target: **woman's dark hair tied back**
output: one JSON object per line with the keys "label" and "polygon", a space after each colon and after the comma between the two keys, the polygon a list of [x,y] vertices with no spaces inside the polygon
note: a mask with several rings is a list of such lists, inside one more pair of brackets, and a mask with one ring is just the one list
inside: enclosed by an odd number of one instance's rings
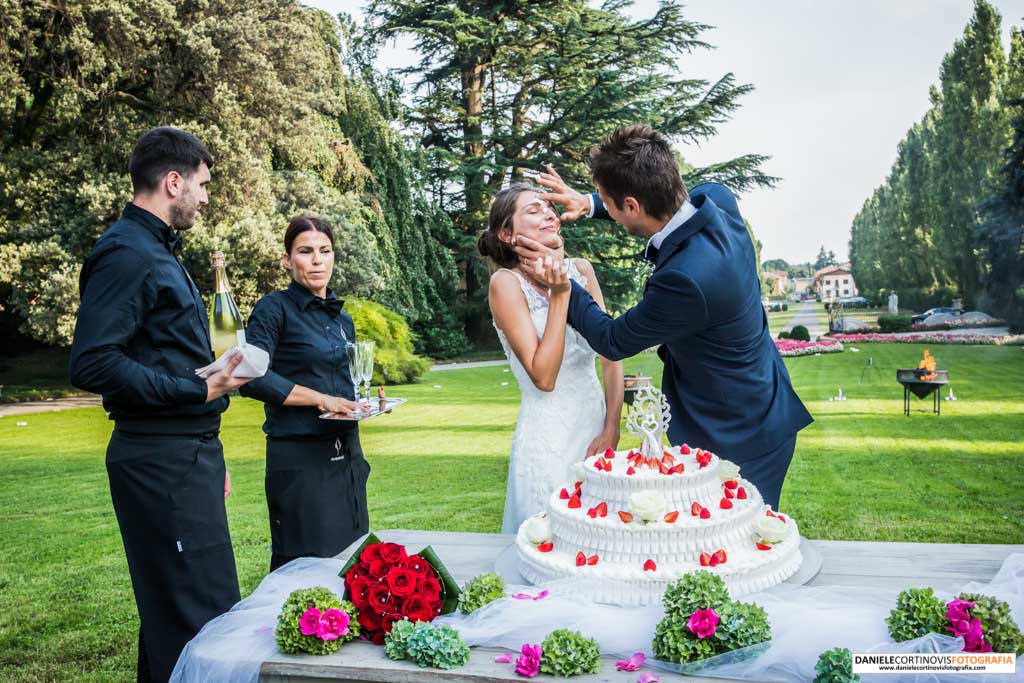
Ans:
{"label": "woman's dark hair tied back", "polygon": [[300,215],[291,219],[286,230],[284,238],[284,244],[286,253],[290,254],[294,242],[298,235],[312,230],[325,234],[333,245],[334,241],[333,233],[331,227],[321,219],[317,217],[309,215]]}
{"label": "woman's dark hair tied back", "polygon": [[517,198],[524,192],[539,192],[538,188],[528,183],[515,183],[496,193],[491,202],[487,229],[481,232],[478,238],[477,247],[478,251],[481,255],[490,259],[500,268],[515,268],[519,262],[518,256],[510,244],[500,238],[502,231],[512,229],[512,221],[515,213]]}

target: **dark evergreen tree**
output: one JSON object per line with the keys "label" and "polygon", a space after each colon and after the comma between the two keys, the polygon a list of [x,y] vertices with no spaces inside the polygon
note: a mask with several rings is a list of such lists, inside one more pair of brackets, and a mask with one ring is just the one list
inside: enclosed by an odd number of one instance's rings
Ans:
{"label": "dark evergreen tree", "polygon": [[[367,10],[373,41],[412,34],[422,61],[406,72],[415,77],[414,108],[408,119],[429,155],[431,186],[458,229],[453,246],[464,286],[466,329],[477,339],[491,335],[485,302],[487,271],[473,250],[477,233],[484,227],[489,198],[510,180],[518,180],[550,162],[571,185],[589,187],[585,164],[586,150],[614,129],[628,123],[646,121],[679,142],[698,141],[713,135],[751,86],[737,85],[731,73],[712,83],[680,75],[678,58],[705,45],[698,36],[706,27],[687,18],[676,0],[662,2],[653,18],[634,19],[625,0],[609,0],[597,8],[584,0],[429,0],[373,0]],[[567,250],[593,260],[611,310],[630,304],[639,282],[636,255],[642,245],[614,226],[583,221],[565,228]],[[765,158],[751,154],[690,172],[686,181],[719,180],[738,190],[773,181],[759,170]]]}

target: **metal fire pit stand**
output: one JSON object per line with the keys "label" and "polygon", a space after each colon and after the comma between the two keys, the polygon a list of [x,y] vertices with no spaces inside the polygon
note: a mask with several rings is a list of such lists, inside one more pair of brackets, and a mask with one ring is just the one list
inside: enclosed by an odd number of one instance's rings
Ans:
{"label": "metal fire pit stand", "polygon": [[926,380],[920,378],[929,372],[928,371],[917,369],[897,369],[897,381],[904,387],[904,415],[910,417],[911,393],[919,399],[923,399],[931,395],[933,399],[933,414],[940,415],[941,407],[940,389],[948,383],[948,370],[937,370],[932,372],[933,379]]}
{"label": "metal fire pit stand", "polygon": [[[941,405],[939,388],[943,384],[936,384],[932,392],[933,402],[933,414],[940,415],[940,411]],[[904,384],[904,413],[909,418],[911,410],[911,393],[910,384]]]}

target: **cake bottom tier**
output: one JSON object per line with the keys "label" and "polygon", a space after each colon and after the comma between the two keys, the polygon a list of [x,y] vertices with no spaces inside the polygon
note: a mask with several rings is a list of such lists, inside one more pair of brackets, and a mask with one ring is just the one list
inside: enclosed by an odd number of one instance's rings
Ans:
{"label": "cake bottom tier", "polygon": [[658,563],[656,558],[651,558],[656,564],[655,570],[644,570],[642,566],[629,566],[612,563],[576,566],[577,549],[571,548],[542,553],[527,539],[521,530],[517,536],[516,543],[520,574],[534,585],[542,585],[551,581],[569,578],[586,580],[590,598],[595,602],[625,606],[647,605],[659,602],[668,585],[687,573],[703,569],[716,573],[722,578],[733,598],[766,589],[782,582],[797,572],[803,560],[800,550],[800,538],[795,523],[788,537],[767,551],[754,549],[733,552],[726,563],[704,568],[696,563]]}

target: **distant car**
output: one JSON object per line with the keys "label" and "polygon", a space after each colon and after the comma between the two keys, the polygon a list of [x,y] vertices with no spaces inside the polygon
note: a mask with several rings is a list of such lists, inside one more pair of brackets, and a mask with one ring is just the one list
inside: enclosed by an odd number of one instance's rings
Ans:
{"label": "distant car", "polygon": [[868,306],[868,302],[866,298],[859,296],[853,297],[845,297],[839,300],[845,307],[854,308],[865,308]]}
{"label": "distant car", "polygon": [[923,313],[917,314],[912,316],[912,323],[915,324],[921,323],[929,317],[936,314],[947,314],[957,316],[961,315],[961,311],[957,309],[949,307],[937,307],[928,310]]}

